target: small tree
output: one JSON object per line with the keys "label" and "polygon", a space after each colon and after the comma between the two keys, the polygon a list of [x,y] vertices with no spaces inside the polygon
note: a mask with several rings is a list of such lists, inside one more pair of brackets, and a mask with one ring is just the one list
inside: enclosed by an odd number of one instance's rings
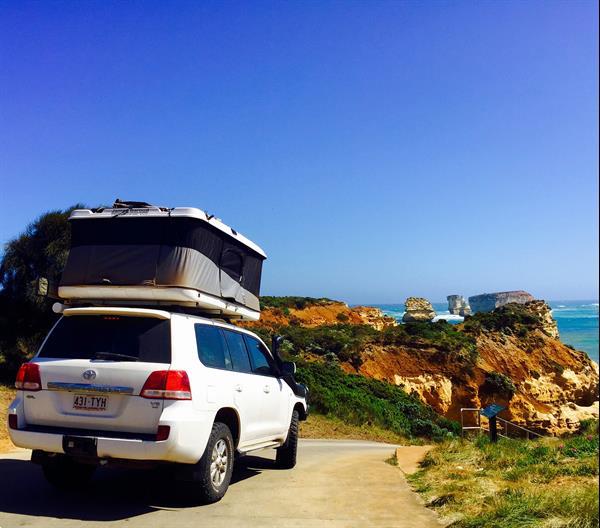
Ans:
{"label": "small tree", "polygon": [[70,227],[67,220],[72,209],[84,207],[79,204],[65,210],[50,211],[42,215],[28,226],[22,234],[7,243],[0,264],[0,378],[5,380],[12,378],[20,363],[27,360],[35,353],[47,331],[56,319],[51,309],[52,300],[36,295],[35,284],[38,278],[45,277],[52,283],[58,283],[67,258],[70,244]]}

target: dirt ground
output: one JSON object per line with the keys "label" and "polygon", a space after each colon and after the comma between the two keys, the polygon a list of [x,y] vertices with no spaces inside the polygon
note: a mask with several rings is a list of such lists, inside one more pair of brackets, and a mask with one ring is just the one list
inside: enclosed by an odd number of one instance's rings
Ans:
{"label": "dirt ground", "polygon": [[400,444],[413,443],[391,431],[367,425],[359,426],[348,424],[339,419],[327,417],[317,414],[310,414],[308,420],[300,423],[300,437],[311,439],[339,439],[366,440]]}
{"label": "dirt ground", "polygon": [[8,436],[7,425],[7,410],[8,406],[14,398],[15,392],[13,388],[2,385],[0,385],[0,452],[8,452],[15,448]]}

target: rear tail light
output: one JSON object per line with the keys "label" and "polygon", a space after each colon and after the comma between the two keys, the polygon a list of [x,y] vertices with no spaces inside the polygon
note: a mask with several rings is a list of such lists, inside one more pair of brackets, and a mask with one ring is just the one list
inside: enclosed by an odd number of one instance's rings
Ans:
{"label": "rear tail light", "polygon": [[185,371],[171,370],[153,371],[147,379],[140,393],[143,398],[154,399],[191,400],[191,390],[188,376]]}
{"label": "rear tail light", "polygon": [[18,429],[18,416],[15,414],[9,414],[8,417],[8,425],[10,429]]}
{"label": "rear tail light", "polygon": [[15,387],[19,390],[34,391],[38,391],[42,389],[39,367],[37,363],[25,363],[20,368],[16,376]]}
{"label": "rear tail light", "polygon": [[166,425],[159,425],[157,431],[156,437],[156,441],[164,441],[168,439],[170,432],[170,426]]}

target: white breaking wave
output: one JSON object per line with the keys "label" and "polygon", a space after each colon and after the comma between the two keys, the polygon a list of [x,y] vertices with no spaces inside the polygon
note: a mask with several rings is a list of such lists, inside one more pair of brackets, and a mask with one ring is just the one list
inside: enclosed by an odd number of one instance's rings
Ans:
{"label": "white breaking wave", "polygon": [[464,317],[457,315],[451,314],[447,313],[449,314],[441,314],[436,316],[433,320],[434,322],[440,320],[453,321],[460,322],[464,321]]}

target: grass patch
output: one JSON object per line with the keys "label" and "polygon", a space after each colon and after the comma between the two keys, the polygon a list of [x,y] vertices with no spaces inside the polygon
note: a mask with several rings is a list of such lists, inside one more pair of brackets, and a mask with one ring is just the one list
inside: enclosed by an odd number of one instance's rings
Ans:
{"label": "grass patch", "polygon": [[312,412],[311,412],[307,420],[300,423],[300,437],[312,439],[337,439],[360,440],[367,440],[395,444],[406,443],[406,438],[389,430],[375,426],[350,424],[341,419]]}
{"label": "grass patch", "polygon": [[428,453],[421,465],[421,470],[409,478],[415,489],[423,494],[428,504],[435,508],[455,526],[473,528],[483,527],[504,528],[555,526],[578,528],[598,527],[598,421],[583,423],[581,432],[568,438],[549,438],[533,441],[501,439],[497,444],[491,444],[485,436],[472,441],[454,440],[444,442]]}
{"label": "grass patch", "polygon": [[263,309],[268,308],[289,309],[291,308],[296,309],[303,309],[309,306],[329,304],[334,301],[327,298],[318,298],[295,296],[260,296],[260,308]]}
{"label": "grass patch", "polygon": [[348,375],[334,362],[325,363],[300,361],[298,365],[297,380],[307,384],[310,390],[309,401],[312,410],[320,414],[338,419],[355,426],[385,429],[401,437],[409,438],[423,437],[440,440],[459,432],[459,425],[440,416],[414,396],[406,394],[401,388],[388,383],[356,375]]}

